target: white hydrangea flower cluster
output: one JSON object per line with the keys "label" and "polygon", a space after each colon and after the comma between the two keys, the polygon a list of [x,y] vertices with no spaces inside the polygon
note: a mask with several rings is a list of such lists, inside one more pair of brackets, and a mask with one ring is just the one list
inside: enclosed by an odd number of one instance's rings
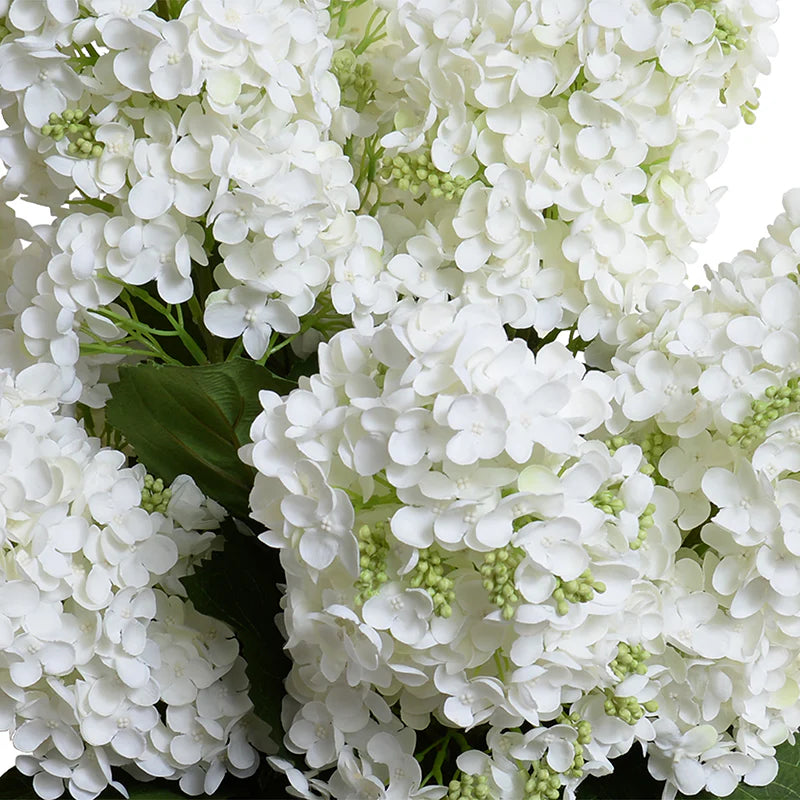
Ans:
{"label": "white hydrangea flower cluster", "polygon": [[[248,682],[232,631],[194,611],[179,582],[212,546],[221,512],[186,476],[167,489],[88,435],[58,402],[103,407],[120,361],[144,356],[179,363],[159,342],[167,336],[200,364],[246,354],[266,363],[275,348],[318,349],[319,370],[285,397],[267,391],[241,457],[258,471],[250,504],[287,574],[282,619],[293,663],[283,708],[284,746],[299,759],[271,758],[298,797],[571,800],[585,776],[609,774],[613,759],[641,745],[667,800],[706,789],[718,796],[775,779],[777,748],[800,728],[800,190],[789,193],[769,238],[720,268],[703,290],[684,287],[685,266],[717,221],[710,181],[738,121],[752,122],[774,42],[775,0],[15,0],[0,0],[0,157],[9,169],[0,182],[0,714],[41,797],[93,798],[119,779],[111,770],[176,779],[187,794],[213,793],[227,772],[247,777],[271,746],[247,696]],[[30,228],[7,204],[19,196],[50,208],[54,224]],[[419,740],[438,725],[445,738],[420,749]],[[442,748],[428,776],[420,767],[433,746]]]}
{"label": "white hydrangea flower cluster", "polygon": [[339,87],[329,68],[333,46],[325,34],[328,16],[325,10],[299,0],[161,2],[181,9],[177,18],[163,19],[144,1],[68,0],[51,3],[14,0],[0,8],[0,106],[8,128],[0,133],[0,157],[8,167],[3,191],[47,206],[56,217],[43,244],[29,249],[24,275],[14,276],[14,296],[6,301],[17,335],[3,363],[50,361],[79,376],[78,391],[87,386],[84,402],[98,406],[105,397],[91,394],[99,366],[107,362],[101,345],[124,337],[117,318],[130,316],[123,303],[114,303],[125,288],[156,282],[158,296],[169,306],[190,302],[200,292],[206,309],[193,309],[211,333],[224,338],[243,337],[244,350],[255,359],[264,355],[272,333],[296,334],[338,264],[364,236],[371,239],[352,211],[359,205],[350,163],[328,133],[339,98]]}
{"label": "white hydrangea flower cluster", "polygon": [[[401,296],[429,297],[439,291],[497,305],[504,322],[543,333],[577,324],[582,338],[616,342],[620,310],[634,310],[654,283],[680,283],[695,242],[704,241],[717,222],[716,202],[722,190],[710,190],[708,180],[726,153],[729,130],[743,117],[750,122],[759,100],[754,80],[767,69],[776,45],[770,27],[778,13],[776,2],[580,0],[395,0],[376,0],[345,16],[346,2],[335,3],[341,24],[331,30],[343,48],[333,57],[340,79],[366,72],[373,82],[369,104],[345,92],[344,99],[357,107],[360,130],[375,131],[367,142],[381,147],[380,168],[367,193],[388,240],[386,273],[360,275],[359,297],[382,308],[389,287]],[[355,57],[362,32],[372,30],[379,12],[386,37]]]}
{"label": "white hydrangea flower cluster", "polygon": [[[561,342],[546,345],[534,356],[523,339],[508,340],[496,311],[487,306],[433,298],[418,305],[406,300],[370,335],[347,330],[320,347],[320,372],[283,399],[267,391],[242,458],[259,469],[251,497],[254,517],[268,527],[261,540],[278,549],[288,578],[284,618],[294,667],[287,685],[292,698],[285,712],[286,745],[318,770],[339,763],[327,786],[334,798],[352,797],[358,782],[381,774],[388,755],[376,743],[391,733],[396,743],[385,797],[443,796],[415,793],[421,780],[411,731],[427,729],[431,716],[464,730],[489,722],[495,761],[478,769],[502,797],[522,797],[508,788],[547,772],[555,787],[574,787],[585,773],[611,770],[608,759],[654,737],[653,717],[660,689],[659,673],[634,668],[650,653],[663,651],[666,608],[659,594],[669,584],[681,538],[674,521],[679,507],[673,490],[655,484],[642,447],[633,444],[614,448],[585,436],[611,419],[614,381],[600,371],[587,371]],[[514,748],[516,761],[496,755],[507,745]],[[532,726],[527,734],[508,730],[525,723]],[[352,748],[358,749],[363,764],[356,768]],[[395,763],[405,763],[396,779]]]}
{"label": "white hydrangea flower cluster", "polygon": [[[800,290],[797,285],[800,262],[800,190],[784,196],[784,211],[754,252],[747,250],[709,276],[709,287],[655,298],[634,337],[617,350],[613,362],[616,378],[615,414],[606,424],[617,445],[657,435],[652,474],[657,483],[673,488],[679,500],[678,526],[683,530],[684,550],[664,596],[666,641],[676,648],[663,663],[659,734],[650,747],[652,771],[659,777],[669,777],[683,793],[695,793],[705,784],[714,794],[729,794],[741,774],[758,784],[771,781],[777,770],[773,749],[800,727],[798,616],[800,609],[800,546],[797,540],[800,494]],[[755,779],[745,758],[756,759]],[[697,746],[694,752],[685,748],[690,735]]]}
{"label": "white hydrangea flower cluster", "polygon": [[654,283],[681,281],[692,242],[704,240],[716,221],[715,199],[706,182],[724,156],[729,128],[758,105],[755,83],[775,45],[769,26],[777,15],[776,2],[618,2],[603,0],[444,3],[283,0],[158,0],[61,0],[45,3],[11,0],[0,9],[0,107],[9,129],[0,133],[0,158],[7,164],[6,190],[47,206],[56,217],[45,246],[28,247],[28,264],[4,304],[14,336],[2,350],[6,363],[52,362],[74,377],[66,399],[102,406],[113,363],[138,351],[119,344],[138,321],[119,295],[154,281],[167,308],[201,299],[191,316],[217,338],[240,339],[247,354],[259,360],[277,337],[316,328],[306,346],[330,335],[343,315],[364,331],[385,317],[400,296],[429,297],[441,291],[496,305],[504,322],[545,333],[577,324],[582,338],[616,342],[620,310],[633,310]]}
{"label": "white hydrangea flower cluster", "polygon": [[[301,796],[347,797],[360,783],[387,779],[371,738],[390,734],[402,744],[394,764],[414,754],[414,738],[396,729],[425,730],[432,717],[464,731],[488,723],[487,753],[468,748],[457,759],[460,778],[451,782],[449,797],[504,797],[572,797],[583,776],[610,772],[610,760],[639,742],[648,754],[651,774],[666,781],[666,793],[729,795],[739,782],[768,785],[778,773],[774,750],[800,727],[800,445],[800,189],[784,196],[784,211],[755,251],[743,253],[710,277],[708,288],[651,293],[649,310],[621,329],[629,334],[604,370],[585,370],[559,342],[543,346],[534,357],[522,339],[507,340],[498,316],[486,306],[434,298],[417,304],[405,300],[372,335],[344,332],[320,348],[320,372],[283,399],[267,393],[244,458],[260,470],[251,498],[254,516],[268,527],[261,540],[280,550],[287,577],[285,620],[294,664],[286,713],[288,747],[304,754],[313,773],[335,766],[326,779],[293,776]],[[421,774],[408,767],[402,774],[418,788]],[[376,797],[394,797],[391,776]],[[360,726],[347,714],[361,707]]]}
{"label": "white hydrangea flower cluster", "polygon": [[124,453],[101,446],[75,419],[61,414],[57,403],[60,375],[57,367],[39,363],[14,376],[6,370],[0,373],[0,721],[21,753],[16,766],[32,778],[35,791],[43,798],[58,798],[66,790],[76,800],[92,800],[111,784],[124,793],[124,779],[114,768],[121,767],[135,776],[177,779],[188,794],[213,793],[227,772],[242,776],[254,773],[259,761],[253,743],[269,750],[268,732],[252,713],[245,667],[232,633],[225,625],[195,611],[178,580],[213,546],[223,509],[203,496],[189,476],[179,476],[169,488],[145,475],[142,465],[128,469]]}

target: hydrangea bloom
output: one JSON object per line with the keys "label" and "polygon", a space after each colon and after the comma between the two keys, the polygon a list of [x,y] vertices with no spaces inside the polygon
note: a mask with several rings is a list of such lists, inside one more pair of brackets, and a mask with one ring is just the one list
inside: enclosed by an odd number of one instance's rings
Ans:
{"label": "hydrangea bloom", "polygon": [[[758,95],[753,84],[776,46],[769,27],[777,12],[776,3],[630,3],[607,0],[576,0],[569,2],[401,0],[374,4],[376,13],[338,30],[340,78],[368,68],[373,82],[369,103],[355,103],[360,128],[347,128],[347,136],[363,129],[373,131],[361,159],[368,159],[372,141],[380,143],[382,170],[365,190],[392,246],[385,273],[375,277],[403,296],[428,297],[438,290],[497,305],[504,322],[543,333],[577,323],[582,338],[617,342],[619,314],[635,309],[655,283],[678,283],[685,277],[684,262],[695,258],[691,243],[705,240],[717,222],[715,203],[722,190],[710,190],[707,181],[724,156],[729,129],[743,116],[751,122]],[[386,30],[353,64],[341,56],[362,50],[379,12]],[[397,227],[398,217],[413,223]]]}
{"label": "hydrangea bloom", "polygon": [[[273,750],[254,714],[232,631],[194,611],[179,582],[213,545],[221,511],[184,475],[166,490],[116,450],[101,447],[73,418],[73,403],[101,409],[122,363],[149,357],[166,364],[222,362],[243,353],[266,364],[282,346],[318,359],[306,378],[291,364],[278,374],[298,385],[286,395],[266,391],[242,458],[257,471],[250,505],[287,575],[281,620],[293,662],[282,713],[285,752],[269,760],[300,797],[572,799],[585,776],[609,774],[614,757],[641,746],[667,800],[704,789],[724,797],[740,783],[767,785],[777,774],[776,748],[800,728],[800,482],[800,191],[790,192],[769,237],[689,290],[684,267],[716,224],[718,190],[709,185],[737,122],[753,122],[761,76],[774,49],[775,0],[358,0],[0,0],[0,157],[8,169],[0,184],[0,714],[41,797],[93,798],[119,779],[112,769],[176,779],[187,794],[213,793],[226,773],[252,775],[261,749]],[[433,720],[461,752],[443,773],[422,774],[419,738]],[[30,227],[7,204],[18,196],[50,209],[52,225]]]}
{"label": "hydrangea bloom", "polygon": [[[659,689],[658,675],[630,674],[628,653],[663,650],[664,611],[658,598],[659,587],[669,582],[681,538],[674,520],[679,507],[673,491],[652,481],[641,446],[611,448],[586,436],[612,418],[613,381],[597,371],[587,372],[561,343],[544,346],[535,357],[522,339],[508,340],[497,314],[486,306],[434,298],[421,304],[403,302],[371,336],[345,331],[320,348],[320,372],[284,398],[262,392],[263,413],[252,426],[253,441],[242,453],[259,471],[251,497],[254,517],[268,527],[261,540],[279,549],[287,577],[285,620],[294,664],[288,686],[298,708],[287,732],[287,747],[305,754],[310,767],[332,766],[343,747],[360,747],[380,730],[425,729],[431,714],[465,729],[488,721],[498,736],[525,721],[546,739],[523,743],[527,766],[546,757],[568,787],[576,784],[578,717],[596,731],[594,765],[602,771],[609,757],[653,736],[652,714]],[[607,715],[604,702],[636,714],[636,725]],[[312,738],[303,733],[311,707],[321,711]],[[356,721],[343,718],[355,705],[373,711]],[[552,728],[542,725],[562,719],[565,704],[575,717]],[[332,697],[352,697],[337,716]]]}
{"label": "hydrangea bloom", "polygon": [[190,477],[181,475],[169,488],[147,476],[141,464],[129,469],[124,453],[100,446],[75,419],[60,413],[56,400],[61,387],[58,367],[42,364],[26,368],[15,377],[6,370],[0,376],[0,629],[2,726],[11,732],[20,771],[31,776],[38,795],[55,799],[66,790],[75,798],[95,798],[110,784],[124,792],[124,778],[111,770],[120,766],[135,774],[177,779],[188,794],[212,793],[227,772],[244,777],[256,770],[259,756],[253,745],[270,750],[269,732],[253,714],[243,662],[232,633],[224,624],[196,612],[179,582],[214,545],[223,509],[201,494]]}
{"label": "hydrangea bloom", "polygon": [[728,129],[758,105],[754,83],[775,47],[769,28],[777,13],[774,2],[740,3],[723,11],[708,3],[696,9],[660,0],[633,10],[604,0],[559,3],[434,3],[407,0],[349,12],[346,2],[324,6],[302,0],[182,3],[175,19],[163,19],[148,4],[97,0],[40,5],[14,0],[3,16],[0,81],[7,130],[0,133],[0,158],[7,164],[6,189],[48,207],[56,218],[45,246],[28,246],[28,276],[8,304],[15,362],[49,361],[73,376],[70,393],[97,407],[105,400],[109,344],[127,339],[129,308],[117,301],[125,284],[136,288],[155,280],[158,294],[169,306],[185,303],[198,292],[206,309],[192,309],[212,335],[241,340],[245,351],[256,360],[268,352],[272,338],[327,324],[333,310],[364,330],[387,314],[399,296],[428,297],[440,291],[497,306],[504,322],[543,333],[578,323],[581,336],[616,342],[619,313],[635,308],[654,283],[680,281],[693,242],[704,240],[716,221],[715,198],[705,182],[723,157]]}
{"label": "hydrangea bloom", "polygon": [[[204,322],[212,333],[226,339],[244,335],[244,348],[254,359],[263,356],[272,333],[294,334],[342,260],[358,242],[362,228],[354,224],[358,197],[348,159],[328,135],[340,93],[330,67],[332,45],[325,35],[327,12],[297,1],[234,3],[183,2],[179,19],[163,20],[146,3],[66,2],[35,14],[15,0],[2,19],[0,89],[7,130],[0,132],[0,157],[8,166],[4,189],[47,206],[55,216],[50,237],[27,247],[27,278],[6,304],[16,338],[11,347],[18,360],[55,362],[74,378],[67,402],[83,390],[82,401],[96,406],[104,403],[102,365],[109,362],[102,345],[125,338],[113,315],[131,316],[119,298],[125,286],[138,287],[155,280],[159,297],[170,306],[188,302],[201,283],[209,303]],[[67,200],[76,187],[81,198]]]}
{"label": "hydrangea bloom", "polygon": [[[797,232],[800,228],[800,194],[787,193],[782,214],[756,249],[722,266],[706,288],[653,292],[643,313],[619,325],[627,337],[609,360],[597,346],[586,351],[595,368],[587,372],[559,342],[529,351],[524,339],[508,339],[497,313],[485,305],[433,299],[401,303],[374,333],[342,332],[320,348],[320,372],[283,399],[267,393],[243,457],[260,470],[251,498],[254,517],[268,527],[261,539],[280,550],[287,577],[285,620],[294,664],[287,707],[295,715],[346,687],[383,700],[394,714],[374,711],[359,733],[331,722],[339,750],[353,748],[362,760],[359,775],[369,776],[377,767],[364,743],[377,727],[423,731],[433,717],[465,730],[488,724],[486,753],[468,749],[458,758],[458,791],[483,784],[498,796],[522,797],[526,780],[572,796],[582,777],[608,773],[611,760],[639,742],[648,754],[650,771],[672,792],[729,794],[739,782],[766,785],[776,776],[775,749],[800,725],[798,658],[800,474],[800,348]],[[319,757],[309,766],[335,768],[326,785],[333,797],[344,797],[340,782],[354,781],[351,762]],[[310,745],[289,726],[286,740],[300,753]],[[359,666],[330,653],[336,640]]]}

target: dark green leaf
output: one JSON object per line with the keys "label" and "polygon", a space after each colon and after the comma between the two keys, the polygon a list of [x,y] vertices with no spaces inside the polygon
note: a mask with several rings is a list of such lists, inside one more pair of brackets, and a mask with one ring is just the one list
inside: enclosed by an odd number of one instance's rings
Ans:
{"label": "dark green leaf", "polygon": [[[147,783],[138,781],[118,771],[115,777],[121,781],[129,791],[131,800],[185,800],[186,796],[179,789],[177,782],[157,781]],[[15,769],[11,769],[0,777],[0,800],[38,800],[38,796],[34,790],[32,778],[24,775]],[[100,800],[121,800],[122,796],[118,791],[109,787],[100,796]]]}
{"label": "dark green leaf", "polygon": [[[229,774],[212,797],[216,800],[289,800],[284,787],[282,778],[263,762],[256,774],[246,779],[237,779]],[[115,778],[123,784],[129,793],[131,800],[186,800],[187,796],[180,791],[178,782],[159,779],[147,782],[136,780],[121,770],[115,769]],[[32,779],[12,768],[0,777],[0,800],[40,800],[33,788]],[[98,800],[122,800],[122,795],[115,789],[109,787],[99,795]],[[210,796],[201,794],[202,799]]]}
{"label": "dark green leaf", "polygon": [[247,663],[247,673],[251,684],[250,695],[257,714],[272,727],[273,737],[280,745],[283,733],[280,721],[281,702],[285,692],[283,682],[290,669],[290,662],[284,650],[284,640],[275,623],[275,616],[280,610],[281,592],[276,585],[286,579],[276,552],[263,544],[251,533],[230,520],[223,525],[225,547],[202,564],[194,575],[182,579],[191,600],[199,611],[227,623],[234,631],[241,647],[241,652]]}
{"label": "dark green leaf", "polygon": [[[125,787],[129,792],[130,800],[186,800],[187,796],[181,792],[177,781],[164,781],[140,782],[135,780],[123,773],[118,772],[115,776]],[[100,796],[100,800],[122,800],[122,795],[115,790],[109,788]],[[222,797],[220,794],[214,797]]]}
{"label": "dark green leaf", "polygon": [[120,381],[111,386],[112,397],[106,408],[109,423],[122,433],[150,472],[168,482],[180,474],[190,474],[203,492],[240,517],[248,517],[248,496],[253,483],[253,470],[238,459],[237,449],[249,440],[249,427],[261,409],[257,394],[262,388],[287,394],[295,385],[252,361],[239,358],[221,363],[199,366],[164,366],[145,364],[120,368]]}
{"label": "dark green leaf", "polygon": [[[744,783],[740,783],[732,794],[726,796],[730,800],[800,800],[800,736],[794,746],[788,741],[777,748],[776,756],[779,766],[778,774],[775,780],[766,786],[750,786]],[[697,800],[715,800],[716,796],[706,792],[693,796]]]}
{"label": "dark green leaf", "polygon": [[24,775],[17,770],[12,768],[5,773],[0,778],[0,800],[29,800],[37,797],[32,785],[32,779]]}
{"label": "dark green leaf", "polygon": [[[263,761],[258,772],[249,778],[240,780],[229,774],[214,794],[210,796],[205,794],[198,796],[202,799],[212,797],[216,800],[290,800],[286,793],[283,780]],[[181,791],[177,781],[159,779],[149,782],[141,782],[118,770],[115,776],[126,788],[130,795],[130,800],[187,800],[188,796]],[[108,789],[100,796],[99,800],[122,800],[122,796],[115,790]]]}
{"label": "dark green leaf", "polygon": [[646,760],[639,748],[632,748],[628,753],[612,761],[614,772],[609,775],[600,777],[590,776],[580,784],[577,790],[577,800],[660,800],[664,783],[657,781],[647,771]]}
{"label": "dark green leaf", "polygon": [[[590,777],[579,786],[577,793],[578,800],[655,800],[660,798],[663,784],[654,780],[647,772],[644,757],[637,751],[633,751],[613,761],[616,770],[612,775],[599,778]],[[797,744],[785,743],[777,748],[779,771],[777,778],[767,786],[755,787],[740,783],[733,793],[726,796],[726,800],[800,800],[800,737]],[[705,791],[690,797],[679,796],[679,800],[718,800],[717,796]]]}

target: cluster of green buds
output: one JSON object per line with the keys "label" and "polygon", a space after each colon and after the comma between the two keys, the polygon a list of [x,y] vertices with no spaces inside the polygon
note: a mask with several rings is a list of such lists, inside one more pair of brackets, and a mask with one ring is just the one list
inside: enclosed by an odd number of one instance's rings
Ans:
{"label": "cluster of green buds", "polygon": [[645,474],[653,477],[658,482],[661,477],[658,471],[658,465],[660,460],[663,455],[672,445],[672,439],[658,429],[648,434],[641,443],[642,452],[647,464],[643,466],[641,471]]}
{"label": "cluster of green buds", "polygon": [[614,489],[608,489],[598,492],[591,500],[592,504],[605,513],[613,516],[619,514],[625,507],[624,503],[617,493],[619,486]]}
{"label": "cluster of green buds", "polygon": [[[755,111],[759,108],[760,104],[758,100],[754,101],[748,101],[740,106],[740,112],[745,123],[752,126],[756,121]],[[757,88],[755,93],[760,94],[760,92]]]}
{"label": "cluster of green buds", "polygon": [[421,190],[428,192],[434,197],[443,197],[447,199],[460,199],[468,187],[476,178],[468,179],[460,175],[452,176],[439,170],[434,166],[428,153],[420,152],[414,154],[399,154],[384,163],[380,171],[380,177],[387,182],[394,182],[399,189],[410,192],[415,195]]}
{"label": "cluster of green buds", "polygon": [[585,761],[583,756],[584,750],[584,746],[590,743],[592,739],[592,727],[590,722],[581,718],[578,714],[574,713],[570,714],[563,713],[555,720],[561,724],[567,724],[573,726],[577,732],[577,740],[573,745],[575,755],[574,756],[572,765],[563,773],[569,777],[580,777],[583,772],[583,768]]}
{"label": "cluster of green buds", "polygon": [[648,701],[642,704],[634,697],[619,697],[613,694],[612,690],[607,688],[604,691],[606,698],[604,705],[605,713],[610,716],[614,716],[619,718],[628,724],[633,725],[641,719],[646,712],[652,713],[658,710],[658,703],[654,700]]}
{"label": "cluster of green buds", "polygon": [[357,591],[355,603],[359,606],[372,596],[376,595],[380,588],[388,579],[386,572],[386,561],[389,549],[385,533],[387,525],[383,522],[378,522],[371,527],[365,524],[360,527],[357,534],[359,549],[359,562],[360,572],[355,584]]}
{"label": "cluster of green buds", "polygon": [[732,49],[743,49],[747,46],[745,40],[740,37],[740,29],[725,11],[717,9],[714,4],[715,0],[706,0],[702,3],[695,0],[683,0],[687,5],[694,6],[698,9],[702,8],[712,14],[716,22],[715,29],[712,35],[720,42],[723,52],[727,54]]}
{"label": "cluster of green buds", "polygon": [[619,680],[623,679],[628,675],[634,673],[642,675],[646,673],[647,669],[645,662],[652,655],[640,645],[635,645],[631,646],[623,642],[619,642],[617,656],[610,662],[609,667]]}
{"label": "cluster of green buds", "polygon": [[800,403],[800,378],[794,377],[789,379],[785,386],[770,386],[765,390],[766,399],[760,400],[753,400],[751,406],[752,413],[741,423],[734,423],[731,427],[731,433],[727,440],[728,444],[732,446],[737,445],[744,449],[748,449],[760,443],[764,437],[767,428],[774,420],[786,414],[797,410]]}
{"label": "cluster of green buds", "polygon": [[633,550],[637,550],[643,545],[647,538],[649,530],[654,524],[653,514],[656,510],[655,504],[649,503],[645,508],[639,518],[639,528],[637,538],[628,545]]}
{"label": "cluster of green buds", "polygon": [[509,544],[504,547],[486,553],[483,562],[479,568],[483,586],[489,594],[491,602],[500,608],[504,619],[509,620],[514,616],[516,607],[521,599],[514,582],[514,574],[517,567],[524,557],[524,551],[520,548]]}
{"label": "cluster of green buds", "polygon": [[455,601],[454,581],[444,575],[446,565],[443,560],[441,553],[433,546],[419,551],[419,560],[410,574],[409,585],[413,588],[423,588],[429,593],[433,600],[435,614],[442,617],[449,618],[452,612],[451,604]]}
{"label": "cluster of green buds", "polygon": [[755,88],[756,100],[746,102],[740,106],[740,112],[746,124],[751,125],[755,123],[756,119],[755,111],[759,108],[760,104],[761,91],[759,88]]}
{"label": "cluster of green buds", "polygon": [[[755,87],[756,100],[750,100],[739,106],[739,110],[744,122],[748,125],[753,125],[756,121],[756,116],[755,112],[760,106],[759,99],[761,95],[761,90]],[[720,89],[720,102],[726,105],[727,101],[725,87]],[[786,277],[796,281],[796,274],[791,274]]]}
{"label": "cluster of green buds", "polygon": [[151,513],[155,512],[166,513],[172,494],[172,490],[165,487],[162,479],[147,474],[144,479],[144,486],[141,493],[141,507],[145,510]]}
{"label": "cluster of green buds", "polygon": [[491,795],[487,777],[483,775],[474,776],[463,773],[460,779],[454,779],[449,782],[448,789],[447,800],[493,800]]}
{"label": "cluster of green buds", "polygon": [[[662,455],[671,445],[671,438],[659,430],[655,430],[645,436],[640,445],[642,452],[647,464],[643,466],[641,471],[647,475],[652,475],[655,471]],[[628,438],[618,435],[604,441],[612,456],[621,448],[632,443]]]}
{"label": "cluster of green buds", "polygon": [[527,775],[523,796],[524,800],[557,800],[560,794],[561,782],[560,773],[555,772],[545,761],[541,760],[533,762]]}
{"label": "cluster of green buds", "polygon": [[612,456],[615,455],[618,450],[627,445],[631,442],[624,437],[618,435],[604,441],[604,443]]}
{"label": "cluster of green buds", "polygon": [[556,602],[557,613],[562,617],[569,612],[569,604],[588,602],[592,600],[597,592],[603,594],[606,590],[606,586],[603,582],[594,580],[591,569],[587,569],[576,579],[566,581],[556,576],[556,587],[551,596]]}
{"label": "cluster of green buds", "polygon": [[104,147],[103,143],[96,141],[93,127],[87,123],[89,112],[78,109],[66,109],[62,114],[50,113],[49,122],[40,128],[42,135],[57,141],[67,138],[69,142],[67,149],[68,154],[78,158],[97,158],[102,154]]}
{"label": "cluster of green buds", "polygon": [[[646,435],[640,444],[644,460],[639,470],[644,474],[653,478],[656,483],[667,485],[665,480],[658,471],[658,465],[662,456],[672,445],[672,438],[659,430],[655,430]],[[629,439],[618,435],[604,441],[612,456],[621,448],[632,443]]]}
{"label": "cluster of green buds", "polygon": [[373,97],[377,84],[372,75],[372,65],[368,62],[359,60],[358,56],[349,48],[343,48],[334,53],[331,64],[331,71],[338,81],[342,94],[343,102],[347,102],[358,111],[362,111]]}

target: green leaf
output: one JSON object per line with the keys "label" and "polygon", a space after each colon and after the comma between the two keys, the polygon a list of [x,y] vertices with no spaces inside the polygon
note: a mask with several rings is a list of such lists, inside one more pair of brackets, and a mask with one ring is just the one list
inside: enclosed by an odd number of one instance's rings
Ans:
{"label": "green leaf", "polygon": [[611,762],[614,767],[614,773],[603,777],[590,776],[581,783],[576,792],[577,800],[661,800],[664,783],[653,778],[647,770],[646,760],[639,748],[632,748],[629,752]]}
{"label": "green leaf", "polygon": [[[577,788],[577,800],[659,800],[663,783],[655,781],[647,772],[645,759],[639,751],[633,751],[613,761],[615,769],[613,774],[601,778],[589,777]],[[777,748],[776,756],[779,763],[779,771],[775,781],[766,786],[755,787],[740,783],[733,793],[726,796],[725,800],[800,800],[800,736],[795,746],[787,742]],[[679,800],[718,800],[718,796],[704,791],[688,797],[678,794]]]}
{"label": "green leaf", "polygon": [[[187,796],[181,792],[177,781],[165,781],[139,782],[126,775],[118,772],[115,776],[125,787],[129,791],[130,800],[186,800]],[[100,796],[100,800],[122,800],[122,795],[114,789],[107,790]],[[222,795],[214,795],[222,800]]]}
{"label": "green leaf", "polygon": [[276,584],[286,581],[277,552],[263,544],[243,525],[228,520],[223,526],[224,548],[202,563],[194,574],[181,580],[198,611],[223,621],[233,629],[240,644],[242,655],[247,662],[247,673],[251,686],[249,694],[257,715],[271,726],[274,740],[281,746],[283,734],[280,718],[281,703],[285,694],[284,680],[290,669],[290,661],[284,650],[284,640],[275,623],[275,615],[280,612],[281,592]]}
{"label": "green leaf", "polygon": [[12,768],[0,776],[0,800],[29,800],[38,797],[35,792],[32,785],[32,779],[24,775],[16,769]]}
{"label": "green leaf", "polygon": [[[140,782],[118,771],[115,777],[121,781],[129,791],[131,800],[186,800],[186,795],[181,792],[176,781],[170,782],[166,781]],[[16,769],[11,769],[0,777],[0,800],[40,800],[33,787],[32,778],[24,775]],[[118,791],[109,787],[99,796],[99,800],[121,800],[122,796]]]}
{"label": "green leaf", "polygon": [[296,386],[249,359],[236,358],[226,362],[199,366],[165,366],[145,364],[120,368],[120,380],[111,387],[112,396],[106,408],[108,423],[122,433],[150,472],[168,482],[180,474],[191,474],[202,491],[233,513],[244,518],[248,516],[248,497],[253,484],[254,471],[239,460],[237,450],[248,441],[250,425],[261,409],[258,397],[259,390],[268,389],[284,394]]}
{"label": "green leaf", "polygon": [[[776,748],[776,756],[779,766],[778,774],[774,781],[766,786],[749,786],[741,781],[732,794],[725,796],[729,800],[800,800],[800,736],[795,745],[787,742]],[[716,796],[704,791],[697,795],[693,796],[692,800],[716,800]]]}
{"label": "green leaf", "polygon": [[[249,778],[240,780],[229,774],[213,796],[214,800],[283,800],[288,800],[282,778],[269,767],[266,762],[262,762],[257,773]],[[188,796],[180,790],[178,782],[161,779],[146,782],[137,780],[120,769],[114,768],[115,779],[121,782],[129,792],[130,800],[186,800]],[[32,779],[12,768],[0,777],[0,800],[40,800],[33,788]],[[116,789],[109,787],[99,795],[98,800],[122,800],[122,796]],[[200,798],[210,797],[204,794]]]}

